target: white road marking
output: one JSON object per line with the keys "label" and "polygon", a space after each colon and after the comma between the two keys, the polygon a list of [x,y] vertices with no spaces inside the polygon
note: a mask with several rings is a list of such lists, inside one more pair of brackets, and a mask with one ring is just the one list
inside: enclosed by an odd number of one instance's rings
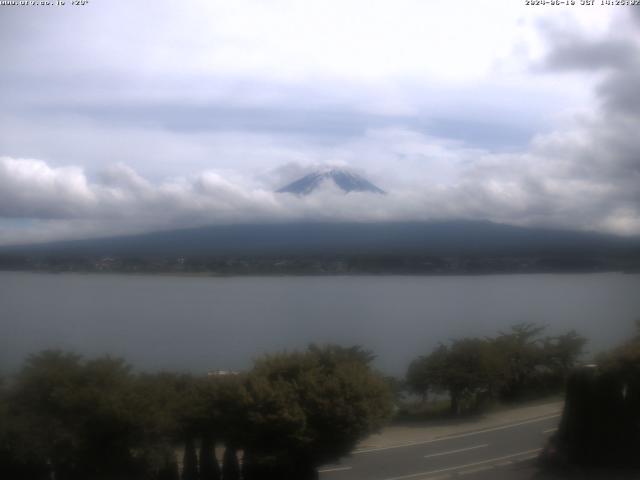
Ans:
{"label": "white road marking", "polygon": [[381,447],[357,450],[351,453],[355,455],[394,449],[427,444],[454,439],[467,437],[484,433],[502,430],[519,426],[544,421],[552,418],[561,417],[560,413],[556,414],[550,415],[547,416],[510,424],[464,433],[451,435],[429,440],[413,442],[385,447]]}
{"label": "white road marking", "polygon": [[321,469],[318,470],[319,473],[327,473],[331,472],[344,471],[350,470],[353,468],[350,466],[344,466],[342,467],[332,467]]}
{"label": "white road marking", "polygon": [[540,448],[534,449],[494,458],[472,463],[449,467],[435,470],[394,477],[384,479],[387,480],[403,480],[413,478],[426,476],[450,471],[463,469],[496,462],[511,458],[540,452],[543,449]]}
{"label": "white road marking", "polygon": [[446,455],[472,450],[480,448],[488,447],[490,445],[488,444],[484,444],[480,445],[464,448],[449,451],[427,455],[424,456],[424,458],[429,458]]}
{"label": "white road marking", "polygon": [[466,470],[464,470],[457,473],[461,476],[465,475],[472,474],[484,471],[494,468],[492,465],[484,465],[486,466],[481,466]]}
{"label": "white road marking", "polygon": [[544,430],[543,430],[542,434],[546,434],[557,431],[557,428],[552,428]]}
{"label": "white road marking", "polygon": [[539,454],[535,453],[533,454],[518,458],[518,459],[514,461],[518,462],[522,462],[534,459],[538,457],[538,455]]}

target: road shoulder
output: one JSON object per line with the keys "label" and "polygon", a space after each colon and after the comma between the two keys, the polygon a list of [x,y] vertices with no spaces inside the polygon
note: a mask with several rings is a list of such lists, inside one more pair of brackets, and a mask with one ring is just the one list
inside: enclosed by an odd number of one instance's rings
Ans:
{"label": "road shoulder", "polygon": [[530,404],[488,413],[476,418],[470,419],[430,422],[417,422],[413,424],[392,425],[385,428],[380,432],[369,437],[362,441],[353,454],[363,453],[370,451],[398,448],[432,441],[447,437],[488,430],[544,418],[548,418],[561,415],[563,404],[562,400],[544,403]]}

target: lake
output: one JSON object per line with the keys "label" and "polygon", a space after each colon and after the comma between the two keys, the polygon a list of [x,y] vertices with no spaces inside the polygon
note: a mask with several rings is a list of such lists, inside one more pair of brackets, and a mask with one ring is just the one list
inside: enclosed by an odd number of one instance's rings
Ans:
{"label": "lake", "polygon": [[0,370],[13,370],[27,354],[46,348],[64,348],[91,355],[106,353],[124,357],[136,367],[147,370],[168,369],[202,372],[217,369],[243,369],[250,366],[252,358],[263,353],[304,347],[308,342],[358,344],[376,352],[376,365],[387,373],[402,374],[413,357],[426,353],[438,343],[463,336],[492,335],[516,322],[536,322],[549,325],[549,334],[574,329],[589,338],[588,350],[595,352],[620,342],[633,332],[633,320],[640,317],[640,275],[616,274],[565,274],[454,276],[235,277],[227,278],[117,275],[113,274],[55,274],[0,272]]}

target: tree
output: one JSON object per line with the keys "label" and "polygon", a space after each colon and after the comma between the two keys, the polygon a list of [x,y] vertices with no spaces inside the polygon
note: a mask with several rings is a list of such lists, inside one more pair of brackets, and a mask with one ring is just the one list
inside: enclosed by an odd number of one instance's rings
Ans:
{"label": "tree", "polygon": [[429,356],[421,356],[411,362],[407,370],[405,382],[410,391],[421,396],[423,402],[426,402],[428,398],[428,393],[433,381],[429,371]]}
{"label": "tree", "polygon": [[23,424],[23,418],[17,417],[11,407],[9,390],[5,386],[4,382],[0,380],[0,478],[20,480],[48,480],[49,471],[43,458],[35,455],[33,442]]}
{"label": "tree", "polygon": [[284,353],[266,356],[257,361],[246,382],[247,402],[246,456],[253,478],[294,478],[302,480],[317,477],[317,465],[336,460],[351,451],[363,436],[379,428],[391,413],[391,396],[387,384],[381,376],[372,371],[370,366],[371,354],[357,347],[347,348],[335,346],[320,347],[311,345],[306,352]]}
{"label": "tree", "polygon": [[222,469],[223,476],[223,480],[240,480],[240,467],[238,461],[237,454],[237,450],[232,444],[228,444],[225,449],[223,457],[223,471]]}
{"label": "tree", "polygon": [[484,401],[493,396],[504,380],[504,364],[493,343],[487,339],[465,338],[453,341],[448,345],[440,344],[430,355],[421,357],[411,364],[407,373],[407,383],[413,391],[426,395],[427,390],[442,391],[449,393],[451,414],[456,415],[469,410],[476,410]]}
{"label": "tree", "polygon": [[547,459],[551,461],[562,459],[571,464],[592,465],[603,467],[628,467],[639,468],[638,445],[640,445],[640,342],[632,340],[599,357],[598,365],[592,365],[573,371],[567,383],[565,406],[557,434],[552,438],[550,446],[545,450]]}
{"label": "tree", "polygon": [[407,370],[406,379],[406,383],[412,392],[422,395],[425,402],[430,390],[439,391],[443,391],[447,390],[446,382],[444,378],[446,365],[448,361],[449,348],[441,343],[430,355],[420,357],[412,362]]}
{"label": "tree", "polygon": [[183,461],[182,480],[198,480],[198,461],[194,442],[192,437],[188,436],[185,442],[185,448],[184,450]]}
{"label": "tree", "polygon": [[[250,374],[224,377],[198,377],[168,373],[132,375],[128,365],[121,360],[108,357],[86,360],[77,355],[55,351],[42,352],[29,358],[8,389],[0,387],[0,476],[17,480],[143,480],[177,480],[179,476],[175,452],[180,443],[184,446],[183,479],[215,480],[221,473],[214,455],[215,439],[225,444],[224,480],[239,480],[238,449],[244,450],[244,479],[294,478],[301,480],[317,478],[317,466],[348,453],[360,438],[379,427],[390,414],[391,400],[388,382],[370,368],[371,353],[358,347],[310,346],[307,351],[270,355],[258,360]],[[195,446],[199,441],[201,454],[198,461]]]}
{"label": "tree", "polygon": [[500,391],[502,399],[512,400],[522,396],[527,388],[529,383],[535,375],[536,369],[543,362],[540,334],[547,328],[530,323],[522,323],[512,326],[509,332],[503,332],[494,340],[496,349],[502,357],[505,369],[505,378]]}
{"label": "tree", "polygon": [[563,378],[567,376],[571,369],[575,367],[577,361],[580,357],[587,342],[587,339],[578,334],[574,329],[568,332],[554,337],[545,337],[542,348],[543,365],[547,367],[553,373]]}
{"label": "tree", "polygon": [[466,410],[477,410],[483,402],[493,396],[504,380],[504,366],[492,343],[486,339],[467,338],[453,341],[446,352],[439,353],[443,356],[438,363],[438,368],[442,369],[438,374],[438,383],[449,392],[451,413],[456,415]]}
{"label": "tree", "polygon": [[[197,379],[195,393],[189,406],[192,429],[201,438],[200,475],[202,480],[216,480],[225,475],[228,479],[239,478],[239,468],[235,446],[241,442],[246,424],[246,391],[244,387],[244,376],[239,374],[221,376],[209,376]],[[214,438],[222,441],[226,446],[222,473],[215,457],[214,450],[215,445]]]}
{"label": "tree", "polygon": [[[158,462],[164,465],[164,457],[158,455],[156,451],[162,452],[167,445],[172,446],[180,445],[184,448],[182,477],[189,480],[203,476],[203,467],[205,478],[215,478],[217,463],[213,461],[213,452],[206,453],[206,442],[213,449],[212,430],[213,420],[218,414],[215,405],[209,394],[213,387],[206,377],[196,377],[192,375],[163,372],[162,373],[141,375],[137,380],[136,387],[139,402],[143,405],[143,422],[145,426],[145,441],[153,470],[158,468]],[[201,456],[198,460],[195,447],[197,440],[201,440]]]}
{"label": "tree", "polygon": [[220,468],[215,453],[215,443],[212,438],[212,435],[208,432],[204,432],[201,441],[199,461],[200,480],[220,480]]}
{"label": "tree", "polygon": [[555,391],[561,391],[568,374],[576,364],[586,343],[586,339],[573,330],[560,335],[541,337],[546,328],[530,323],[523,323],[512,326],[509,332],[500,334],[494,341],[498,353],[502,356],[506,371],[505,380],[500,390],[500,397],[505,400],[516,400],[527,396],[545,394]]}
{"label": "tree", "polygon": [[417,358],[409,366],[406,376],[406,382],[411,391],[426,396],[430,390],[449,392],[452,413],[457,414],[464,410],[479,408],[484,400],[497,396],[504,400],[516,400],[528,395],[539,395],[561,390],[568,373],[581,355],[586,340],[573,330],[561,335],[541,337],[545,327],[529,323],[514,324],[508,332],[502,332],[495,338],[470,338],[455,340],[448,345],[440,345],[431,354]]}
{"label": "tree", "polygon": [[13,386],[10,401],[11,416],[18,422],[23,451],[28,451],[32,465],[45,464],[58,480],[120,477],[125,480],[138,474],[132,452],[138,439],[137,412],[132,407],[130,367],[121,360],[105,357],[85,362],[79,356],[55,351],[46,351],[27,359]]}
{"label": "tree", "polygon": [[[608,468],[612,467],[621,468],[631,467],[635,473],[640,466],[638,445],[640,445],[640,335],[637,334],[630,340],[607,352],[598,356],[596,364],[574,369],[568,377],[565,399],[565,406],[557,433],[551,439],[544,451],[543,458],[551,464],[562,464],[595,465]],[[583,343],[570,332],[565,342],[568,350],[577,351]],[[640,322],[638,322],[638,333],[640,333]]]}
{"label": "tree", "polygon": [[165,447],[160,450],[160,457],[158,465],[155,469],[150,469],[150,477],[156,480],[180,480],[178,465],[176,460],[175,451],[169,447]]}

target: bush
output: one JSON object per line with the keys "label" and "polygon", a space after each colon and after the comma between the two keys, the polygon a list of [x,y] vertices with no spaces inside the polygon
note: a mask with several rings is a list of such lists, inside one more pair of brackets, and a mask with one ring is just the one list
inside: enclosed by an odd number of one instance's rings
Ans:
{"label": "bush", "polygon": [[429,392],[447,392],[450,400],[450,412],[454,415],[477,411],[495,397],[505,401],[514,401],[561,391],[568,373],[580,356],[586,340],[573,331],[554,337],[541,337],[544,328],[530,324],[519,324],[512,327],[510,331],[493,338],[466,338],[452,341],[449,345],[439,345],[431,354],[419,357],[410,364],[406,376],[406,384],[412,392],[421,395],[425,402]]}
{"label": "bush", "polygon": [[391,411],[391,395],[387,382],[370,368],[371,354],[356,348],[349,349],[333,346],[321,348],[312,345],[307,351],[267,356],[257,361],[247,380],[247,426],[246,451],[254,478],[315,478],[317,465],[336,460],[350,452],[361,438],[380,427],[389,418]]}
{"label": "bush", "polygon": [[597,366],[579,369],[573,372],[567,385],[565,407],[558,431],[546,450],[545,459],[556,462],[560,461],[571,464],[611,467],[640,467],[640,338],[636,338],[601,356]]}

